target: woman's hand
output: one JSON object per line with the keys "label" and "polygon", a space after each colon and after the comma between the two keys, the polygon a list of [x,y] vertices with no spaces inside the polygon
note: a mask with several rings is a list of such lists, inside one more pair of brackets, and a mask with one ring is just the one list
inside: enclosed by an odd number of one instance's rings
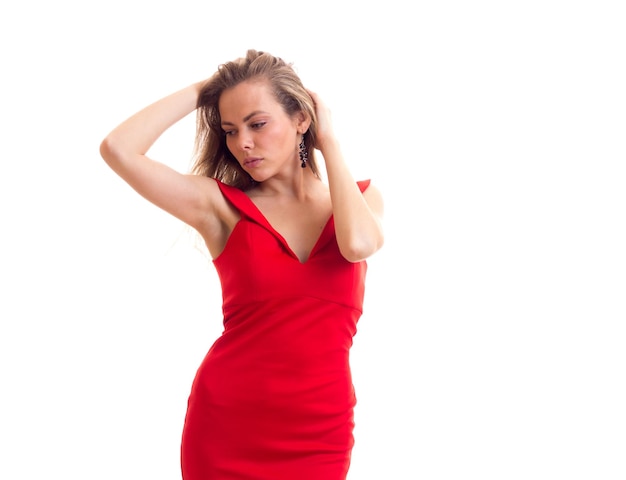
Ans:
{"label": "woman's hand", "polygon": [[315,147],[323,153],[326,148],[332,146],[332,144],[336,142],[336,138],[333,130],[331,114],[330,110],[320,97],[314,92],[308,89],[307,91],[313,100],[317,118],[317,135]]}

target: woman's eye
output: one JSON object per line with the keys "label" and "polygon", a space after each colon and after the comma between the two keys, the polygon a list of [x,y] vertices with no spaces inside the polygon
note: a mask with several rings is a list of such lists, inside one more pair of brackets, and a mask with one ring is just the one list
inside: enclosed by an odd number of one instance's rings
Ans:
{"label": "woman's eye", "polygon": [[233,135],[234,131],[230,130],[224,130],[223,133],[226,137],[227,136]]}
{"label": "woman's eye", "polygon": [[265,125],[266,122],[256,122],[251,125],[252,128],[256,129],[260,128]]}

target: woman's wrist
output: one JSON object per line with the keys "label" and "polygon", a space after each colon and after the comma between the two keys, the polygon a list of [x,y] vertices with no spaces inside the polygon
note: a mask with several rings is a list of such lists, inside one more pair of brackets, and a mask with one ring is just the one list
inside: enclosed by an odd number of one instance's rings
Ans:
{"label": "woman's wrist", "polygon": [[325,137],[323,141],[319,141],[316,147],[321,152],[324,157],[339,154],[341,154],[341,150],[340,146],[339,141],[335,136],[331,136],[329,137]]}

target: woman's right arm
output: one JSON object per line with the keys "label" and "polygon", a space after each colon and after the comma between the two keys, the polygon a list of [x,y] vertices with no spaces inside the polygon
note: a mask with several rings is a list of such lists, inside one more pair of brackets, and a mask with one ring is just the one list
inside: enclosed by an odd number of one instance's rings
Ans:
{"label": "woman's right arm", "polygon": [[150,159],[146,154],[155,141],[171,126],[195,110],[199,91],[202,85],[202,81],[191,85],[161,99],[138,112],[126,120],[109,133],[100,145],[100,153],[108,165],[134,189],[149,201],[198,230],[206,238],[207,234],[222,236],[215,228],[219,229],[223,222],[217,212],[221,210],[220,203],[224,203],[223,198],[215,181],[206,177],[184,174],[178,172],[166,165]]}

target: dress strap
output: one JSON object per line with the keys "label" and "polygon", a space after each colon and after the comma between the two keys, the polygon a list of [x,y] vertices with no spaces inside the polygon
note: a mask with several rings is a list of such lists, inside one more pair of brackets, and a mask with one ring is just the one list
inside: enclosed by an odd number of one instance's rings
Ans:
{"label": "dress strap", "polygon": [[357,183],[359,187],[361,192],[364,192],[369,186],[371,181],[370,179],[366,179],[366,180],[357,181]]}
{"label": "dress strap", "polygon": [[228,185],[217,179],[215,179],[224,197],[239,211],[241,215],[246,217],[251,220],[264,226],[270,230],[273,231],[272,227],[260,211],[248,196],[241,190],[235,187]]}

